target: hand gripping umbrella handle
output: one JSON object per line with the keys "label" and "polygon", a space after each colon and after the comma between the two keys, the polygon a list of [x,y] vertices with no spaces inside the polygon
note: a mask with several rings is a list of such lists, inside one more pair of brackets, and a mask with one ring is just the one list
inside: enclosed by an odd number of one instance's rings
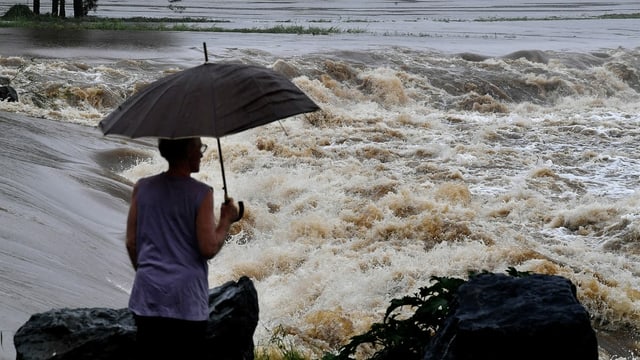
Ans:
{"label": "hand gripping umbrella handle", "polygon": [[[244,212],[244,205],[243,201],[239,201],[238,204],[238,217],[231,222],[236,222],[242,219]],[[229,200],[226,197],[225,196],[225,202]]]}
{"label": "hand gripping umbrella handle", "polygon": [[[236,222],[241,220],[243,216],[244,212],[244,205],[243,201],[239,201],[238,204],[238,217],[231,222]],[[225,198],[225,202],[229,200]]]}

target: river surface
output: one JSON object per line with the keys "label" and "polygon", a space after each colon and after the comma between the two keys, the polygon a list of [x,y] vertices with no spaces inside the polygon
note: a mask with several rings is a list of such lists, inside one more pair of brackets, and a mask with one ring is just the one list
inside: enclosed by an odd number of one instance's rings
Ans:
{"label": "river surface", "polygon": [[[166,31],[46,31],[0,28],[0,77],[17,90],[20,102],[0,102],[0,309],[1,359],[16,358],[9,338],[34,313],[61,307],[126,307],[133,276],[123,244],[125,219],[132,182],[166,169],[150,138],[134,141],[102,136],[96,125],[129,95],[161,76],[204,62],[203,43],[207,44],[209,61],[238,61],[285,69],[294,82],[321,106],[321,112],[297,116],[222,139],[229,195],[246,203],[246,218],[234,225],[232,238],[210,265],[210,286],[251,276],[259,293],[260,321],[254,338],[258,347],[270,347],[273,334],[315,359],[381,320],[391,299],[413,294],[433,276],[465,277],[470,269],[505,272],[508,267],[564,276],[573,281],[599,335],[600,359],[635,359],[639,356],[640,302],[640,150],[640,33],[640,4],[636,1],[587,2],[463,1],[180,1],[100,1],[95,17],[202,17],[228,29],[270,28],[276,26],[326,27],[342,30],[330,35]],[[223,199],[220,168],[214,139],[203,139],[210,145],[197,178],[213,185],[217,204]],[[0,14],[16,2],[0,1]],[[41,13],[49,12],[50,2],[42,1]]]}

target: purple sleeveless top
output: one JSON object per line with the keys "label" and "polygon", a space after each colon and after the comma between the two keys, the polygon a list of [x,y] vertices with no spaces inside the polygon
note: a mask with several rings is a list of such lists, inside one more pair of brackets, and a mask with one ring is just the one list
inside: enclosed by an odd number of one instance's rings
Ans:
{"label": "purple sleeveless top", "polygon": [[195,321],[208,320],[208,264],[206,259],[200,255],[196,235],[196,221],[197,211],[211,187],[190,177],[175,177],[162,173],[157,175],[145,178],[139,180],[137,194],[137,225],[136,242],[138,266],[129,301],[129,308],[135,315],[164,317]]}

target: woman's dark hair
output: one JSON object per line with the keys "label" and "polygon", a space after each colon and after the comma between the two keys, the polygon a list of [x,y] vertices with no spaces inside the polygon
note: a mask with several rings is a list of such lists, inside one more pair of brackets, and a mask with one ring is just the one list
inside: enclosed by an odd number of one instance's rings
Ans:
{"label": "woman's dark hair", "polygon": [[163,157],[171,164],[178,160],[186,158],[188,153],[188,149],[189,145],[193,140],[192,138],[174,139],[165,139],[161,138],[158,142],[158,148],[162,157]]}

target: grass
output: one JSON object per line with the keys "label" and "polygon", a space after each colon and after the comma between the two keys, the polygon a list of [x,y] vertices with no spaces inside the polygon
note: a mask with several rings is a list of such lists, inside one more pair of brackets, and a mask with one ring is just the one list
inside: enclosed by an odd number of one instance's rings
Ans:
{"label": "grass", "polygon": [[481,18],[474,21],[479,22],[502,22],[525,21],[548,21],[571,20],[587,20],[610,19],[636,19],[640,18],[640,13],[632,13],[628,14],[608,14],[596,16],[584,17],[565,17],[553,16],[537,18],[533,17],[525,17],[503,18],[494,17],[488,18]]}
{"label": "grass", "polygon": [[325,35],[344,33],[363,33],[365,30],[355,29],[348,29],[344,30],[334,26],[329,27],[293,25],[280,25],[264,28],[257,27],[249,28],[229,28],[216,25],[222,23],[230,23],[225,20],[214,20],[202,18],[147,18],[143,17],[125,18],[101,18],[88,16],[80,19],[55,17],[48,15],[35,15],[26,7],[17,11],[13,8],[0,18],[0,28],[26,28],[42,30],[115,30],[142,31],[183,31],[216,32],[254,33]]}
{"label": "grass", "polygon": [[257,33],[325,35],[340,33],[353,33],[364,32],[359,30],[342,30],[336,27],[327,27],[309,26],[305,27],[300,25],[278,25],[266,28],[225,28],[218,26],[207,26],[205,22],[197,21],[190,19],[180,22],[173,20],[170,22],[164,22],[153,19],[149,21],[139,21],[128,19],[104,19],[89,21],[85,19],[81,20],[71,19],[40,20],[32,19],[20,19],[18,20],[0,21],[0,27],[7,27],[55,30],[118,30],[141,31],[181,31],[214,32]]}
{"label": "grass", "polygon": [[599,16],[598,18],[603,19],[640,19],[640,13],[634,13],[632,14],[608,14]]}

